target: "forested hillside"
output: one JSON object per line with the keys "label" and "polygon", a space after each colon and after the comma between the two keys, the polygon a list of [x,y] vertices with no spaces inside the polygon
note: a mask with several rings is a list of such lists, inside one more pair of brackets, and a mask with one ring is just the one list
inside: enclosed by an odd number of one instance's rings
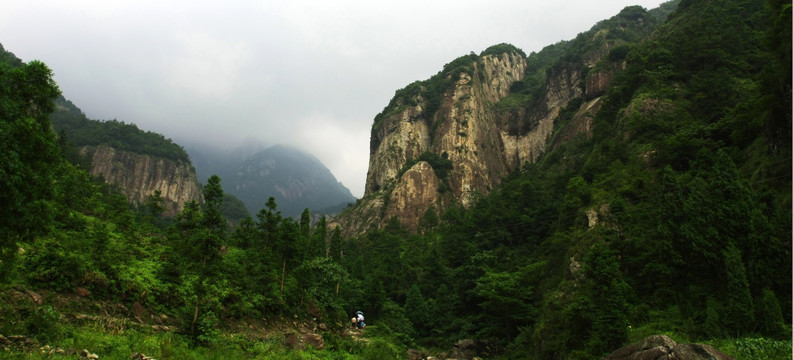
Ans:
{"label": "forested hillside", "polygon": [[[464,338],[478,345],[478,355],[489,358],[596,359],[653,334],[665,334],[680,342],[706,342],[737,358],[791,358],[791,9],[789,0],[683,1],[669,15],[656,9],[657,29],[643,33],[608,33],[624,27],[600,23],[592,31],[622,42],[584,74],[593,74],[619,64],[596,112],[590,114],[591,129],[581,130],[577,109],[587,98],[587,77],[578,83],[581,95],[560,112],[544,155],[514,171],[487,195],[477,196],[469,207],[452,206],[443,213],[427,210],[414,234],[392,217],[385,227],[348,240],[324,218],[313,228],[308,208],[297,221],[282,215],[273,197],[252,217],[245,217],[233,228],[222,215],[226,200],[222,179],[212,175],[203,187],[204,204],[190,201],[172,222],[163,221],[161,200],[152,195],[140,210],[132,210],[124,197],[70,161],[74,146],[53,131],[50,117],[60,93],[47,66],[40,61],[19,62],[12,56],[0,56],[0,314],[0,357],[69,358],[82,348],[105,358],[129,359],[136,352],[159,358],[225,358],[366,359],[406,358],[407,352],[440,356]],[[592,32],[528,55],[526,77],[511,87],[510,102],[492,105],[519,115],[542,90],[543,75],[578,62]],[[362,309],[369,325],[362,333],[345,330],[351,313]],[[613,20],[644,18],[645,9],[629,8]],[[515,117],[515,132],[527,125]]]}
{"label": "forested hillside", "polygon": [[[344,254],[353,278],[360,278],[369,313],[387,314],[395,328],[409,320],[415,326],[402,330],[419,341],[434,345],[462,338],[491,339],[514,358],[593,358],[654,333],[668,333],[684,339],[699,340],[762,336],[784,340],[790,337],[791,279],[791,208],[789,3],[756,1],[683,2],[654,33],[603,33],[605,39],[644,39],[615,46],[603,61],[584,71],[591,74],[624,61],[624,70],[617,72],[593,118],[591,132],[576,130],[576,113],[588,94],[586,88],[561,111],[547,153],[534,164],[527,164],[469,209],[453,208],[440,215],[429,211],[421,221],[420,235],[408,234],[396,222],[353,242]],[[527,58],[543,72],[527,71],[526,79],[512,87],[513,94],[498,105],[507,110],[527,106],[542,92],[542,75],[575,62],[585,52],[592,34],[607,28],[604,22],[571,42],[557,44]],[[625,20],[635,19],[643,10],[634,8],[623,10]],[[524,126],[516,116],[515,132]]]}
{"label": "forested hillside", "polygon": [[101,121],[88,119],[82,111],[70,101],[61,96],[56,101],[56,109],[51,115],[52,125],[56,131],[63,132],[71,143],[78,147],[86,146],[107,145],[115,149],[156,156],[173,160],[190,161],[187,152],[179,145],[157,133],[141,130],[134,124],[116,120]]}

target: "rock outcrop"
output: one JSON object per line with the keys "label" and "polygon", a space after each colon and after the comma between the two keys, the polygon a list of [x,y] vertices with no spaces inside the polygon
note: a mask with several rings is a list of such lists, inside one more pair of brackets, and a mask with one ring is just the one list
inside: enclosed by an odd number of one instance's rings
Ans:
{"label": "rock outcrop", "polygon": [[[510,85],[524,78],[526,69],[526,59],[516,51],[479,57],[473,64],[473,72],[448,73],[447,80],[457,79],[443,94],[436,112],[427,115],[428,101],[419,94],[410,99],[396,98],[394,107],[399,111],[391,111],[373,127],[365,195],[358,205],[334,221],[330,226],[341,225],[346,237],[359,234],[374,226],[381,226],[394,215],[409,230],[416,231],[421,217],[428,208],[434,207],[441,212],[454,202],[468,207],[477,194],[484,194],[500,184],[501,179],[527,162],[534,162],[546,149],[554,128],[554,121],[571,99],[583,97],[581,67],[561,67],[549,73],[542,101],[533,109],[522,109],[518,116],[527,120],[529,125],[519,132],[511,131],[502,113],[496,110],[495,105],[510,93]],[[430,152],[449,160],[453,167],[443,180],[436,175],[431,164],[420,162],[404,169],[426,152]],[[581,104],[579,127],[572,130],[571,136],[581,132],[588,133],[591,120],[585,116],[599,104],[599,96]],[[610,79],[604,77],[595,84],[605,86]],[[586,59],[593,64],[600,59],[595,57]]]}
{"label": "rock outcrop", "polygon": [[665,335],[654,335],[634,344],[618,349],[607,356],[602,360],[650,360],[665,359],[688,360],[734,360],[734,358],[717,350],[711,346],[703,344],[678,344],[672,339]]}
{"label": "rock outcrop", "polygon": [[130,203],[139,205],[143,204],[148,196],[159,190],[164,201],[165,216],[174,216],[183,209],[185,203],[193,200],[200,201],[202,197],[201,192],[201,186],[190,163],[126,151],[120,151],[105,145],[93,147],[83,147],[81,152],[88,155],[91,159],[91,174],[95,176],[102,176],[106,182],[113,184],[119,187]]}
{"label": "rock outcrop", "polygon": [[[535,162],[545,152],[579,136],[592,136],[592,123],[615,76],[625,69],[626,40],[612,33],[604,24],[580,35],[569,47],[559,44],[557,60],[545,60],[554,50],[530,60],[518,49],[504,44],[488,49],[479,56],[473,54],[459,58],[445,66],[441,73],[425,81],[413,83],[398,91],[387,107],[375,119],[371,134],[369,167],[364,198],[355,206],[338,216],[330,226],[341,225],[344,236],[354,236],[374,227],[381,227],[395,215],[408,230],[416,231],[423,211],[434,205],[440,214],[452,204],[470,205],[478,194],[485,194],[500,184],[502,178],[526,164]],[[655,22],[629,11],[616,17],[621,27],[628,23],[638,33],[649,34]],[[415,167],[416,161],[426,159],[426,152],[451,162],[451,169],[441,174],[432,162],[427,166]]]}
{"label": "rock outcrop", "polygon": [[[448,73],[445,79],[453,84],[443,92],[435,113],[427,114],[428,100],[419,95],[409,99],[398,99],[396,109],[373,127],[365,197],[357,207],[337,220],[347,236],[360,233],[373,225],[382,224],[395,215],[407,229],[416,231],[419,218],[432,206],[443,209],[453,202],[469,205],[475,193],[485,193],[500,183],[500,179],[512,169],[507,163],[499,123],[493,110],[494,104],[509,94],[510,85],[525,75],[526,62],[524,57],[515,51],[483,56],[473,63],[473,72]],[[439,178],[430,164],[420,161],[407,169],[403,168],[426,152],[435,153],[452,163],[452,168],[443,179]],[[375,217],[374,221],[363,222],[357,219]]]}

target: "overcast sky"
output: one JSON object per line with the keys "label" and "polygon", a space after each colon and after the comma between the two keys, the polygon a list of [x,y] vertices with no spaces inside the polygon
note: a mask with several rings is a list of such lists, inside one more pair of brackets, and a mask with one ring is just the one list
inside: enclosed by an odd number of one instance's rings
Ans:
{"label": "overcast sky", "polygon": [[396,90],[416,80],[428,79],[454,58],[500,43],[510,43],[529,53],[562,40],[568,40],[632,4],[652,9],[664,1],[657,0],[573,0],[529,1],[525,0],[451,1],[413,0],[387,1],[365,0],[304,1],[300,0],[218,1],[110,0],[3,0],[0,10],[0,44],[24,61],[42,60],[54,71],[56,80],[66,98],[74,102],[90,119],[112,119],[137,124],[141,129],[158,132],[186,147],[202,143],[230,149],[250,139],[271,145],[279,143],[294,146],[316,155],[357,198],[363,195],[368,162],[370,129],[374,116],[386,106]]}

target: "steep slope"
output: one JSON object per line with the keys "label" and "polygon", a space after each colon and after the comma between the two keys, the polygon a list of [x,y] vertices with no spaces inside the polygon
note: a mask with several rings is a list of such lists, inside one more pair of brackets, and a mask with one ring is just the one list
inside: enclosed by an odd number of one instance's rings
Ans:
{"label": "steep slope", "polygon": [[144,204],[148,196],[159,190],[164,201],[164,215],[170,217],[174,216],[184,208],[184,204],[193,200],[198,201],[201,197],[201,187],[189,162],[170,159],[128,151],[118,150],[105,145],[97,146],[84,146],[80,152],[91,159],[91,174],[119,187],[130,203],[140,206]]}
{"label": "steep slope", "polygon": [[[361,277],[369,312],[389,313],[391,324],[410,322],[426,344],[450,344],[461,338],[490,339],[505,351],[504,358],[559,359],[596,359],[654,332],[688,338],[752,344],[760,337],[781,340],[778,359],[790,358],[791,250],[790,1],[726,0],[722,1],[686,1],[652,32],[643,31],[652,13],[631,7],[559,49],[541,78],[533,71],[497,105],[509,135],[519,137],[536,132],[546,115],[557,112],[541,156],[501,180],[501,184],[466,207],[452,206],[439,218],[421,217],[417,234],[409,234],[395,221],[351,240],[344,253],[355,277]],[[408,169],[398,182],[419,192],[432,191],[412,184],[420,179]],[[406,310],[403,317],[380,305],[390,301]],[[394,197],[405,193],[398,184],[390,194]],[[415,318],[410,312],[422,306],[426,308]],[[361,206],[377,204],[364,198]],[[757,354],[736,358],[761,358]]]}
{"label": "steep slope", "polygon": [[598,24],[572,41],[556,44],[528,57],[514,46],[503,44],[488,48],[479,55],[472,54],[461,57],[446,65],[442,71],[426,81],[416,82],[397,92],[389,104],[375,119],[372,128],[369,169],[366,184],[366,193],[359,206],[349,210],[335,220],[348,236],[362,233],[368,229],[382,226],[394,215],[410,231],[416,231],[421,217],[431,208],[441,212],[453,204],[469,205],[478,194],[485,194],[498,185],[503,177],[527,163],[532,163],[545,152],[554,129],[561,122],[574,122],[570,129],[553,141],[573,138],[579,133],[589,134],[593,114],[598,110],[602,97],[616,73],[624,69],[624,57],[629,45],[642,40],[654,29],[666,13],[660,10],[651,13],[640,7],[629,7],[613,18]]}

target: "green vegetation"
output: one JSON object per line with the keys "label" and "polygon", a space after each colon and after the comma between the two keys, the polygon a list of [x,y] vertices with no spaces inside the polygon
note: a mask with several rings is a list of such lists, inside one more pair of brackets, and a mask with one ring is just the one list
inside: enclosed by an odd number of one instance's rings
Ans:
{"label": "green vegetation", "polygon": [[112,120],[104,121],[90,120],[75,106],[69,101],[60,96],[57,100],[57,108],[50,116],[52,124],[56,131],[64,133],[70,142],[78,147],[87,146],[107,145],[116,149],[157,156],[174,160],[189,161],[188,155],[182,147],[158,133],[140,130],[135,124],[128,124],[122,121]]}
{"label": "green vegetation", "polygon": [[434,131],[439,122],[434,121],[433,116],[440,107],[444,94],[453,87],[454,83],[459,80],[461,74],[474,75],[474,67],[480,57],[489,54],[497,54],[509,51],[523,52],[511,45],[501,44],[490,48],[478,56],[473,53],[460,57],[445,65],[442,71],[426,80],[413,82],[404,88],[397,91],[387,106],[375,117],[371,132],[376,130],[384,118],[391,116],[401,111],[408,106],[422,105],[421,118],[428,123]]}
{"label": "green vegetation", "polygon": [[445,152],[440,156],[430,151],[425,151],[416,159],[412,159],[407,161],[400,171],[397,177],[399,177],[420,161],[426,161],[433,169],[440,182],[439,188],[439,192],[443,193],[448,191],[448,174],[453,168],[453,163],[448,158],[448,154]]}
{"label": "green vegetation", "polygon": [[525,52],[518,48],[513,45],[505,43],[494,45],[489,47],[480,53],[479,57],[485,57],[483,56],[493,55],[497,56],[505,53],[509,54],[512,53],[516,53],[520,55],[525,58],[526,56]]}
{"label": "green vegetation", "polygon": [[[123,197],[66,159],[70,149],[51,131],[48,115],[58,91],[45,64],[37,62],[15,67],[0,62],[0,140],[5,150],[0,171],[2,275],[0,279],[0,335],[20,334],[53,347],[89,349],[104,358],[128,358],[135,351],[159,358],[308,358],[335,359],[404,357],[408,347],[446,351],[461,338],[486,340],[501,358],[556,359],[598,358],[615,349],[654,334],[666,334],[679,342],[705,342],[738,358],[783,359],[791,358],[791,248],[790,5],[789,1],[731,0],[716,2],[684,1],[649,38],[627,31],[601,41],[615,41],[607,61],[626,61],[626,69],[615,77],[592,124],[592,134],[556,144],[537,163],[525,165],[469,207],[452,206],[440,215],[433,206],[421,217],[419,234],[408,233],[396,219],[358,238],[348,239],[322,225],[311,228],[309,210],[297,220],[283,217],[273,197],[254,217],[244,216],[233,229],[221,215],[227,200],[219,177],[210,177],[204,189],[205,204],[189,203],[171,223],[158,222],[157,194],[153,194],[141,213],[131,209]],[[576,54],[586,55],[588,42],[574,40],[529,56],[537,72],[582,67]],[[400,90],[415,95],[444,86],[447,76],[465,72],[478,58],[472,54],[446,65],[443,75]],[[323,335],[325,348],[293,351],[283,338],[304,325]],[[594,29],[612,31],[610,20],[626,29],[656,13],[630,8]],[[361,341],[341,331],[353,310],[364,310],[369,325]],[[447,158],[427,153],[416,160],[427,160],[442,180],[452,164]],[[565,126],[581,98],[563,110],[558,126]],[[512,92],[531,96],[537,88],[526,80]],[[135,321],[131,311],[137,304],[155,316]],[[46,357],[37,350],[12,350],[12,357]],[[417,98],[404,96],[392,102],[395,107]],[[72,295],[78,287],[91,292],[83,298]],[[282,329],[267,335],[254,329]],[[44,295],[39,302],[26,289]],[[158,321],[170,329],[152,328]],[[518,101],[515,109],[532,103]]]}

